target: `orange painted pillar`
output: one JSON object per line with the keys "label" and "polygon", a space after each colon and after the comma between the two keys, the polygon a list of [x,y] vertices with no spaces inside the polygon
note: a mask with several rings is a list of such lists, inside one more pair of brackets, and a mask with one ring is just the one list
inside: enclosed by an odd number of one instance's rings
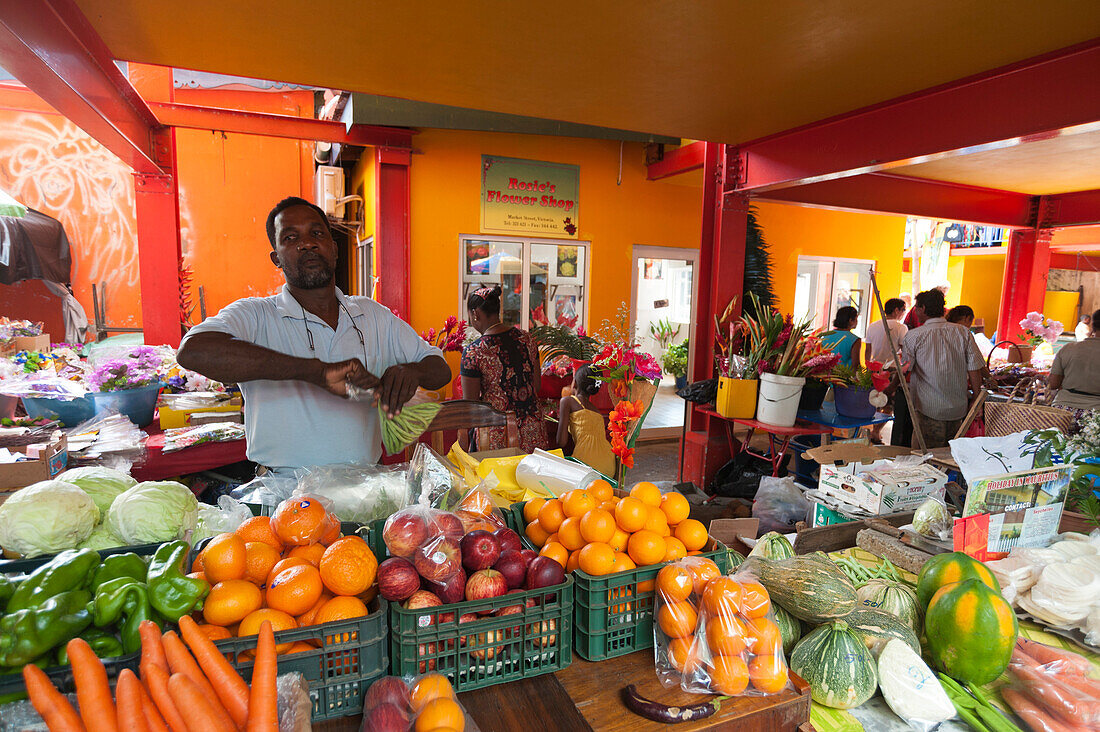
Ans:
{"label": "orange painted pillar", "polygon": [[376,237],[378,271],[377,300],[408,322],[410,316],[410,181],[411,151],[407,149],[376,148],[375,184],[376,198],[375,205]]}
{"label": "orange painted pillar", "polygon": [[997,327],[997,341],[1009,340],[1023,344],[1025,337],[1018,323],[1031,311],[1043,311],[1050,261],[1050,242],[1052,231],[1048,229],[1021,229],[1012,231],[1007,248],[1002,291]]}

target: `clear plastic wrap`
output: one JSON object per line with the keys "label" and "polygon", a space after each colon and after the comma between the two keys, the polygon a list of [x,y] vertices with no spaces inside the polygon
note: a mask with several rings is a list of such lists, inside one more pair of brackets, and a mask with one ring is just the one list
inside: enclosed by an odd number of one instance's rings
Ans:
{"label": "clear plastic wrap", "polygon": [[309,695],[308,682],[300,672],[280,674],[276,681],[277,704],[279,725],[279,732],[310,732],[311,728],[312,702]]}
{"label": "clear plastic wrap", "polygon": [[955,716],[955,707],[936,676],[918,654],[905,642],[895,638],[886,644],[877,661],[880,689],[887,704],[893,712],[917,732],[930,732],[944,722]]}
{"label": "clear plastic wrap", "polygon": [[426,444],[419,443],[408,465],[407,481],[413,502],[426,506],[433,506],[448,510],[463,498],[467,490],[463,477],[451,462],[442,457]]}
{"label": "clear plastic wrap", "polygon": [[480,728],[463,706],[446,676],[436,673],[428,673],[423,675],[402,677],[388,676],[378,679],[368,688],[364,697],[363,718],[359,732],[405,732],[409,730],[463,730],[467,732],[480,732]]}
{"label": "clear plastic wrap", "polygon": [[408,558],[422,578],[435,587],[428,588],[445,602],[453,602],[464,598],[448,596],[452,589],[462,590],[465,584],[460,547],[460,542],[465,533],[461,520],[453,513],[421,505],[413,505],[400,510],[387,519],[383,531],[383,538],[391,556]]}
{"label": "clear plastic wrap", "polygon": [[89,392],[82,382],[72,380],[56,374],[53,370],[49,370],[14,376],[3,380],[0,384],[0,393],[9,396],[32,398],[44,398],[68,401],[82,398]]}
{"label": "clear plastic wrap", "polygon": [[235,441],[245,439],[245,427],[241,424],[230,422],[216,422],[197,426],[169,429],[164,431],[164,440],[163,453],[170,453],[196,446],[209,443]]}
{"label": "clear plastic wrap", "polygon": [[912,523],[915,531],[923,536],[944,541],[951,539],[952,535],[953,522],[951,513],[941,495],[934,495],[929,497],[916,509]]}
{"label": "clear plastic wrap", "polygon": [[492,500],[490,486],[496,479],[490,474],[490,478],[468,491],[454,508],[454,512],[462,522],[465,533],[480,529],[492,532],[507,526],[502,513]]}
{"label": "clear plastic wrap", "polygon": [[198,508],[198,517],[196,527],[192,537],[193,542],[222,533],[233,532],[245,521],[252,517],[251,511],[240,502],[228,495],[221,495],[216,506],[200,502]]}
{"label": "clear plastic wrap", "polygon": [[294,472],[298,483],[296,490],[328,498],[332,504],[332,510],[341,520],[368,524],[377,519],[385,518],[412,503],[412,494],[408,484],[405,466],[355,465],[327,465],[302,468]]}
{"label": "clear plastic wrap", "polygon": [[229,495],[243,503],[270,507],[274,507],[291,496],[298,485],[298,478],[290,475],[268,473],[240,486],[233,490]]}
{"label": "clear plastic wrap", "polygon": [[542,491],[548,489],[556,495],[578,488],[583,488],[599,478],[599,474],[593,469],[585,465],[569,461],[545,451],[536,448],[533,454],[524,457],[517,465],[515,471],[515,479],[518,485],[525,490]]}
{"label": "clear plastic wrap", "polygon": [[1100,683],[1085,676],[1080,668],[1068,660],[1055,659],[1044,664],[1028,655],[1024,650],[1016,649],[1008,668],[1008,674],[1012,687],[1032,703],[1040,714],[1044,714],[1058,724],[1071,726],[1075,730],[1081,725],[1093,730],[1100,721]]}
{"label": "clear plastic wrap", "polygon": [[97,461],[103,464],[116,463],[109,466],[117,468],[118,463],[138,463],[144,460],[146,450],[145,443],[148,436],[132,422],[116,410],[109,409],[78,425],[70,431],[68,436],[70,457],[79,462]]}

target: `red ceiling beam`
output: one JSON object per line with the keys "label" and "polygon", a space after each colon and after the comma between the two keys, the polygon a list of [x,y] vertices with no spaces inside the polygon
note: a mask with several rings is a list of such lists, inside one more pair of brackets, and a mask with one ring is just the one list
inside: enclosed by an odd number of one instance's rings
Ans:
{"label": "red ceiling beam", "polygon": [[1062,134],[1080,133],[1100,128],[1100,38],[1059,51],[798,128],[740,146],[743,172],[737,189],[746,192],[762,192],[855,175],[1039,140]]}
{"label": "red ceiling beam", "polygon": [[1090,271],[1100,271],[1100,257],[1081,254],[1072,254],[1063,252],[1051,251],[1049,265],[1051,269],[1064,269]]}
{"label": "red ceiling beam", "polygon": [[761,193],[754,197],[759,199],[863,212],[884,213],[1021,228],[1033,225],[1033,197],[1020,193],[955,184],[884,173],[872,173]]}
{"label": "red ceiling beam", "polygon": [[1100,223],[1100,190],[1089,190],[1050,196],[1045,196],[1044,200],[1048,202],[1048,213],[1044,218],[1043,225],[1058,227],[1083,226]]}
{"label": "red ceiling beam", "polygon": [[0,19],[0,65],[53,107],[139,173],[161,174],[163,162],[170,161],[170,153],[162,139],[157,141],[157,119],[115,64],[111,54],[73,0],[19,0],[4,3]]}
{"label": "red ceiling beam", "polygon": [[647,165],[647,180],[654,181],[702,168],[705,160],[705,143],[696,141],[671,150],[665,149],[661,159]]}
{"label": "red ceiling beam", "polygon": [[289,116],[174,103],[151,103],[150,107],[162,124],[173,127],[229,132],[366,146],[407,148],[411,146],[413,129],[355,124],[349,128],[341,122]]}

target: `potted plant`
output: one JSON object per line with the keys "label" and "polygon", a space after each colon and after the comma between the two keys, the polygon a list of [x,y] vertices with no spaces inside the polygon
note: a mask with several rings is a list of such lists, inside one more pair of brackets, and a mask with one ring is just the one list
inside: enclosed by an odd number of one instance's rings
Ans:
{"label": "potted plant", "polygon": [[163,361],[151,346],[139,346],[134,348],[123,358],[107,360],[94,367],[86,378],[96,415],[113,409],[124,415],[139,427],[145,427],[152,423],[157,399],[161,387],[159,371]]}
{"label": "potted plant", "polygon": [[688,363],[688,356],[689,342],[686,338],[682,343],[670,345],[661,358],[661,364],[664,370],[675,377],[675,386],[677,390],[684,388],[687,382],[686,375]]}
{"label": "potted plant", "polygon": [[798,410],[820,410],[829,387],[828,378],[840,359],[840,355],[834,352],[821,342],[817,334],[806,338],[803,345],[801,362],[794,371],[794,374],[804,376],[806,380],[798,405]]}
{"label": "potted plant", "polygon": [[671,322],[667,319],[661,319],[650,324],[650,334],[657,342],[662,351],[668,349],[674,338],[679,334],[681,327],[680,325],[673,326]]}
{"label": "potted plant", "polygon": [[834,387],[835,407],[838,414],[857,419],[869,419],[874,416],[878,408],[886,404],[886,396],[883,392],[889,384],[890,379],[879,362],[871,361],[866,365],[857,368],[845,365],[838,365],[832,370],[831,378]]}

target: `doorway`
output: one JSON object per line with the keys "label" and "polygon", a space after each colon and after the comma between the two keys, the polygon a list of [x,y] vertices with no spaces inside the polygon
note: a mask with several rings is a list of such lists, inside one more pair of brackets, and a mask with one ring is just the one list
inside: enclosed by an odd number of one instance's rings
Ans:
{"label": "doorway", "polygon": [[799,256],[798,260],[793,315],[796,321],[810,317],[812,329],[830,330],[837,311],[842,306],[854,306],[859,312],[859,322],[853,332],[861,338],[865,335],[870,315],[871,296],[869,271],[876,263],[872,260],[808,257]]}
{"label": "doorway", "polygon": [[[635,245],[633,249],[631,316],[637,339],[641,349],[651,354],[660,362],[670,347],[684,348],[683,344],[694,337],[694,307],[697,283],[698,250],[677,248]],[[661,439],[680,436],[684,421],[684,401],[676,395],[675,377],[670,375],[662,362],[662,369],[665,373],[640,435],[640,439]],[[691,372],[691,349],[687,348],[686,374]]]}

